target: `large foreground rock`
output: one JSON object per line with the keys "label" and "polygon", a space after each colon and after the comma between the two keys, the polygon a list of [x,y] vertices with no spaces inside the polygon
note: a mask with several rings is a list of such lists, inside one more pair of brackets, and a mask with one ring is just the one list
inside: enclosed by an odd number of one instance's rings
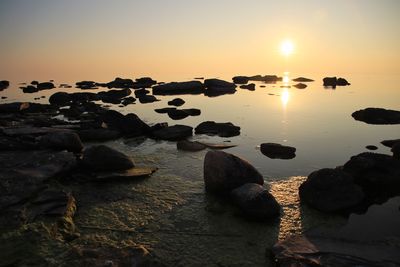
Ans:
{"label": "large foreground rock", "polygon": [[157,139],[159,139],[173,141],[185,139],[188,137],[192,136],[193,128],[189,126],[183,125],[173,125],[175,126],[170,126],[159,129],[152,132],[152,136]]}
{"label": "large foreground rock", "polygon": [[153,95],[169,95],[190,94],[200,94],[204,92],[204,84],[199,81],[189,81],[185,82],[173,82],[160,85],[157,85],[152,87]]}
{"label": "large foreground rock", "polygon": [[37,192],[45,187],[45,182],[52,178],[58,178],[75,168],[76,164],[75,156],[71,153],[67,152],[37,151],[9,151],[0,153],[0,210],[6,207],[20,202],[25,200]]}
{"label": "large foreground rock", "polygon": [[262,175],[247,161],[236,156],[222,151],[208,151],[204,160],[204,179],[206,190],[210,192],[221,193],[229,193],[236,188],[247,183],[256,183],[262,185],[264,182]]}
{"label": "large foreground rock", "polygon": [[79,137],[76,133],[69,131],[59,131],[57,132],[51,132],[45,135],[40,137],[40,139],[39,143],[41,147],[57,150],[66,150],[72,152],[78,153],[82,151],[83,147],[83,145]]}
{"label": "large foreground rock", "polygon": [[288,146],[284,146],[279,144],[273,143],[264,143],[260,145],[260,151],[266,156],[273,159],[291,159],[295,157],[296,148]]}
{"label": "large foreground rock", "polygon": [[312,207],[323,212],[337,212],[348,211],[362,202],[365,196],[362,188],[354,183],[352,176],[339,169],[326,169],[328,168],[315,171],[310,174],[305,182],[299,187],[299,194],[302,201],[303,201]]}
{"label": "large foreground rock", "polygon": [[82,164],[87,168],[94,171],[111,171],[126,170],[134,167],[134,164],[131,158],[120,152],[107,146],[103,145],[95,145],[97,146],[92,146],[84,150],[82,161]]}
{"label": "large foreground rock", "polygon": [[391,110],[380,108],[366,108],[366,109],[355,111],[352,115],[352,116],[355,120],[362,121],[369,124],[400,124],[400,111],[395,110]]}
{"label": "large foreground rock", "polygon": [[271,219],[279,216],[280,212],[280,206],[273,196],[261,185],[254,183],[247,183],[233,190],[231,194],[236,204],[240,207],[244,214],[250,217],[250,219]]}
{"label": "large foreground rock", "polygon": [[207,121],[199,124],[195,129],[195,133],[198,134],[217,135],[221,137],[230,137],[240,135],[240,127],[236,126],[229,122],[227,123],[217,123],[213,121]]}
{"label": "large foreground rock", "polygon": [[358,155],[354,156],[344,165],[343,170],[354,177],[354,182],[361,186],[368,195],[381,195],[389,197],[400,193],[400,161],[388,155],[376,153],[366,152]]}

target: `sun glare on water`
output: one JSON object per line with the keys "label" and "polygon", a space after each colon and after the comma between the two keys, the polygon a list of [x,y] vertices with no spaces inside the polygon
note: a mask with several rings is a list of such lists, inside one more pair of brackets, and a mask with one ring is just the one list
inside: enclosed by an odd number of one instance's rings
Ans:
{"label": "sun glare on water", "polygon": [[291,55],[292,54],[294,50],[294,46],[292,41],[290,40],[286,40],[282,42],[280,46],[280,50],[282,54],[282,55],[287,56]]}

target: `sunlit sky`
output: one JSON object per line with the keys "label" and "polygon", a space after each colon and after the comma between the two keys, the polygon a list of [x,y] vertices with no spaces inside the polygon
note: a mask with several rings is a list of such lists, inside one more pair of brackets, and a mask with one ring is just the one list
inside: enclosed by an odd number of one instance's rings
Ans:
{"label": "sunlit sky", "polygon": [[[306,75],[310,73],[346,75],[351,73],[376,74],[400,74],[400,1],[353,0],[317,1],[215,0],[148,0],[144,1],[124,0],[114,1],[104,0],[0,0],[0,34],[1,38],[0,61],[0,79],[62,79],[66,78],[108,80],[116,76],[127,77],[149,76],[162,77],[181,77],[233,75],[272,74],[287,71]],[[283,55],[281,45],[284,40],[290,40],[295,50],[289,55]]]}

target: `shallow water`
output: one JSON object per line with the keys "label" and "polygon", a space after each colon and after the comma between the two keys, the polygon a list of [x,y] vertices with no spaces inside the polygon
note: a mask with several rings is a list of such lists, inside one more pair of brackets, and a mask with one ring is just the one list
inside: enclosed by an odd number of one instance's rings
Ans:
{"label": "shallow water", "polygon": [[[350,116],[353,111],[368,107],[380,107],[400,110],[399,78],[388,76],[346,76],[352,85],[334,89],[322,87],[322,77],[309,76],[317,81],[308,84],[307,89],[283,88],[279,86],[293,84],[290,80],[298,75],[286,74],[289,82],[266,84],[266,88],[261,88],[262,83],[257,83],[256,91],[239,90],[233,95],[227,95],[211,98],[200,95],[178,95],[187,102],[181,108],[199,108],[202,112],[201,116],[172,121],[167,115],[154,112],[155,108],[167,107],[167,102],[176,96],[157,96],[161,101],[148,104],[139,103],[122,108],[113,107],[124,113],[133,112],[149,123],[164,122],[194,126],[203,121],[231,122],[241,127],[241,136],[225,138],[194,135],[193,139],[209,142],[221,142],[228,141],[239,146],[225,150],[247,159],[260,171],[271,191],[283,208],[283,214],[279,220],[263,223],[250,222],[240,217],[237,210],[227,202],[205,194],[203,180],[203,160],[207,151],[191,153],[177,150],[175,142],[133,139],[120,139],[107,144],[133,157],[137,165],[159,167],[158,171],[149,178],[137,181],[99,185],[71,185],[71,189],[78,200],[78,211],[75,219],[82,235],[76,242],[114,244],[118,246],[125,244],[143,244],[160,260],[172,266],[206,265],[211,266],[264,266],[269,263],[268,250],[278,240],[314,227],[324,225],[338,226],[346,224],[346,218],[323,215],[300,205],[297,192],[298,187],[311,171],[324,167],[334,167],[343,164],[353,155],[366,151],[365,145],[376,145],[380,153],[389,153],[389,149],[379,144],[381,140],[399,138],[400,125],[370,125],[356,121]],[[263,142],[274,142],[297,147],[296,158],[291,160],[268,159],[256,148]],[[50,95],[57,91],[82,91],[78,89],[54,89],[26,95],[13,83],[11,87],[1,92],[0,96],[8,96],[0,102],[33,101],[34,97],[45,95],[45,99],[38,100],[44,104]]]}

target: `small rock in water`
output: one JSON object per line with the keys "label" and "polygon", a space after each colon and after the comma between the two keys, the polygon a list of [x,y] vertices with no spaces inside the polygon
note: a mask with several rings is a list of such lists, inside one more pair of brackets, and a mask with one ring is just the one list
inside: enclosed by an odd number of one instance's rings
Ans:
{"label": "small rock in water", "polygon": [[195,132],[196,134],[200,134],[217,135],[221,137],[230,137],[240,135],[240,127],[236,126],[229,122],[227,123],[217,123],[213,121],[207,121],[201,123],[195,128]]}
{"label": "small rock in water", "polygon": [[299,77],[294,79],[291,81],[303,83],[304,82],[313,82],[314,80],[307,78],[303,77]]}
{"label": "small rock in water", "polygon": [[365,147],[369,150],[376,150],[379,148],[376,146],[372,145],[368,145]]}
{"label": "small rock in water", "polygon": [[304,89],[308,86],[307,85],[303,83],[299,83],[292,86],[298,89]]}
{"label": "small rock in water", "polygon": [[250,217],[250,219],[256,219],[263,220],[275,218],[279,216],[280,212],[280,206],[272,194],[270,194],[266,188],[259,184],[253,183],[247,183],[243,185],[233,190],[232,190],[231,194],[235,202],[241,209],[245,215]]}
{"label": "small rock in water", "polygon": [[347,81],[347,80],[343,78],[331,77],[327,77],[323,78],[323,86],[330,86],[334,88],[337,86],[346,86],[351,84]]}
{"label": "small rock in water", "polygon": [[96,145],[85,149],[83,153],[82,164],[89,169],[95,171],[111,171],[126,170],[134,167],[134,163],[131,158],[120,152],[107,146],[103,145]]}
{"label": "small rock in water", "polygon": [[352,116],[355,120],[362,121],[369,124],[400,124],[400,111],[380,108],[366,108],[366,109],[355,111],[352,115]]}
{"label": "small rock in water", "polygon": [[179,98],[176,98],[168,102],[168,105],[178,106],[182,106],[185,102],[183,99]]}
{"label": "small rock in water", "polygon": [[9,81],[5,80],[1,80],[0,83],[0,91],[5,89],[9,87],[10,84]]}
{"label": "small rock in water", "polygon": [[266,156],[273,159],[291,159],[295,157],[296,148],[288,146],[284,146],[279,144],[273,143],[264,143],[260,145],[260,151]]}
{"label": "small rock in water", "polygon": [[247,84],[249,82],[249,78],[246,76],[236,76],[232,78],[233,82],[236,84]]}
{"label": "small rock in water", "polygon": [[252,83],[245,85],[241,85],[240,88],[242,89],[246,89],[252,91],[256,90],[255,89],[255,84],[253,83]]}
{"label": "small rock in water", "polygon": [[51,132],[41,137],[40,138],[39,145],[43,147],[58,150],[66,150],[72,152],[78,153],[82,151],[83,147],[83,145],[79,137],[76,133],[68,131],[58,131],[54,132]]}
{"label": "small rock in water", "polygon": [[193,128],[189,126],[183,125],[173,125],[175,126],[170,126],[159,129],[156,130],[152,132],[152,136],[157,139],[159,139],[173,141],[181,140],[186,138],[192,136],[192,134]]}

